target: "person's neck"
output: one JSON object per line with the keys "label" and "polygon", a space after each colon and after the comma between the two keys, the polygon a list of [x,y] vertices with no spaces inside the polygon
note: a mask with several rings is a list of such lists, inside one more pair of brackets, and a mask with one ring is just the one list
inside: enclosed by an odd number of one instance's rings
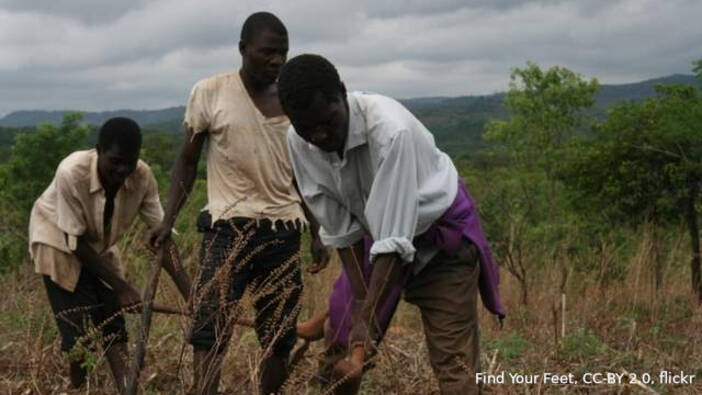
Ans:
{"label": "person's neck", "polygon": [[239,74],[243,84],[247,91],[251,96],[258,95],[264,93],[270,89],[275,83],[270,84],[262,83],[256,80],[242,68],[239,72]]}
{"label": "person's neck", "polygon": [[103,188],[105,192],[106,197],[111,198],[113,198],[116,194],[119,188],[120,187],[116,187],[112,186],[105,182],[101,172],[99,170],[98,172],[98,176],[100,183]]}

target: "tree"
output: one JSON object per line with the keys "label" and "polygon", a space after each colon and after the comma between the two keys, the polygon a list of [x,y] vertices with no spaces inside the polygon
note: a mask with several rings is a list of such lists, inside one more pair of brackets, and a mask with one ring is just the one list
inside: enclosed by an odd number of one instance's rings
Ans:
{"label": "tree", "polygon": [[687,224],[691,242],[692,253],[691,266],[691,282],[693,290],[697,293],[698,299],[702,303],[702,287],[699,232],[696,204],[699,199],[702,179],[702,96],[698,90],[689,86],[676,85],[667,87],[660,87],[658,92],[662,95],[661,102],[661,139],[652,148],[667,152],[669,160],[661,169],[670,179],[670,194],[678,203],[678,207],[683,207],[679,211]]}
{"label": "tree", "polygon": [[594,104],[599,85],[596,79],[586,81],[579,75],[565,68],[555,66],[544,72],[538,65],[528,62],[526,68],[512,70],[510,88],[505,98],[505,104],[510,114],[510,119],[506,121],[491,121],[487,126],[485,136],[487,140],[500,143],[510,150],[521,165],[533,166],[544,171],[548,183],[552,181],[555,168],[560,159],[560,148],[573,134],[576,128],[580,127],[585,119],[584,110],[590,107]]}
{"label": "tree", "polygon": [[17,135],[8,160],[0,166],[0,228],[2,232],[0,239],[0,271],[3,271],[20,261],[27,249],[26,235],[30,211],[34,202],[53,179],[56,168],[62,159],[71,152],[87,146],[88,127],[81,124],[82,114],[67,111],[60,126],[56,127],[48,123],[40,125],[34,133],[25,133]]}
{"label": "tree", "polygon": [[547,252],[543,242],[543,219],[550,208],[546,198],[542,174],[537,172],[525,172],[513,168],[498,167],[488,170],[473,170],[466,184],[471,185],[471,192],[480,197],[480,213],[486,234],[496,255],[500,257],[501,264],[517,281],[520,287],[520,299],[522,304],[529,305],[529,286],[532,281],[530,269],[535,269],[543,261],[535,259],[536,251],[531,246],[539,246],[538,253]]}
{"label": "tree", "polygon": [[693,62],[693,71],[701,81],[702,79],[702,59],[694,61]]}
{"label": "tree", "polygon": [[[494,120],[487,124],[484,139],[497,144],[511,160],[512,164],[509,170],[511,180],[500,185],[504,188],[486,205],[486,212],[492,212],[501,229],[492,233],[491,237],[497,247],[496,252],[501,256],[508,271],[518,280],[522,290],[522,302],[526,305],[528,298],[527,286],[530,282],[530,267],[533,268],[541,262],[528,263],[529,252],[524,248],[528,245],[556,246],[558,241],[567,237],[572,224],[569,217],[562,212],[562,206],[556,198],[558,187],[554,177],[565,144],[585,121],[585,110],[594,104],[599,85],[596,79],[586,81],[579,75],[565,68],[556,66],[544,71],[534,63],[529,62],[526,68],[513,70],[509,90],[504,101],[511,117],[507,120]],[[547,248],[550,257],[564,256],[555,249]]]}
{"label": "tree", "polygon": [[[587,141],[581,141],[573,144],[559,175],[572,190],[572,201],[584,211],[603,215],[610,220],[637,225],[646,222],[657,224],[684,219],[688,226],[692,249],[691,269],[693,290],[702,302],[702,283],[700,279],[700,248],[696,204],[699,198],[702,175],[702,131],[698,130],[702,124],[702,98],[695,88],[682,85],[658,86],[658,96],[641,103],[623,103],[611,109],[605,122],[596,126],[594,139]],[[660,267],[657,266],[657,285],[660,281]]]}
{"label": "tree", "polygon": [[176,140],[180,135],[168,132],[156,131],[146,131],[143,135],[142,149],[140,155],[141,159],[148,163],[152,170],[160,186],[168,184],[171,167],[175,161],[176,151]]}

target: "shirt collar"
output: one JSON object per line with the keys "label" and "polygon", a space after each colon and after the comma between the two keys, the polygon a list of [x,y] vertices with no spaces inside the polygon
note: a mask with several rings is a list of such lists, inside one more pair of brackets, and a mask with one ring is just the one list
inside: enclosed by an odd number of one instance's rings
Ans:
{"label": "shirt collar", "polygon": [[347,97],[349,117],[349,123],[347,139],[345,145],[344,154],[354,148],[367,143],[367,135],[365,132],[363,115],[360,110],[358,102],[355,93],[349,93]]}
{"label": "shirt collar", "polygon": [[90,150],[90,193],[94,193],[102,189],[102,186],[99,179],[98,170],[98,157],[96,148],[95,149]]}
{"label": "shirt collar", "polygon": [[[100,181],[98,171],[98,155],[97,150],[94,148],[90,150],[90,194],[95,193],[103,189],[103,187]],[[129,192],[132,188],[133,179],[134,172],[127,177],[123,185],[124,188]]]}

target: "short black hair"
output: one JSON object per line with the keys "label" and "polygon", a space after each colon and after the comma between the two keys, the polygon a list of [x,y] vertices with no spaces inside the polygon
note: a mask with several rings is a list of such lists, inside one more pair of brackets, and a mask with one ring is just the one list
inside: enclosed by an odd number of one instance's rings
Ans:
{"label": "short black hair", "polygon": [[317,92],[321,92],[328,100],[336,99],[339,94],[343,94],[345,89],[342,84],[338,72],[332,63],[322,56],[314,54],[303,54],[293,58],[284,65],[280,73],[278,84],[279,99],[284,112],[289,115],[309,108]]}
{"label": "short black hair", "polygon": [[104,122],[99,131],[98,138],[98,144],[102,152],[106,151],[110,149],[115,145],[129,153],[134,153],[140,151],[142,139],[141,130],[138,124],[132,119],[124,117],[114,117]]}
{"label": "short black hair", "polygon": [[271,13],[267,12],[257,12],[250,15],[245,21],[242,27],[240,38],[241,41],[247,42],[253,39],[258,34],[265,30],[270,30],[281,35],[287,36],[287,30],[278,17]]}

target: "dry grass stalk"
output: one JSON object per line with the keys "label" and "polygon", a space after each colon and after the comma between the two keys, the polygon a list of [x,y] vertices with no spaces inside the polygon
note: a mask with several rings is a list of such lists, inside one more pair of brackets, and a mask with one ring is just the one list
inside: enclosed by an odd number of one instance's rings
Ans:
{"label": "dry grass stalk", "polygon": [[[509,315],[503,330],[497,329],[488,313],[482,311],[480,319],[485,364],[489,372],[522,371],[529,373],[550,372],[605,371],[653,372],[663,369],[686,371],[702,365],[702,309],[690,294],[687,258],[681,248],[686,242],[683,236],[671,238],[663,250],[666,267],[657,298],[652,299],[653,282],[643,280],[654,274],[650,259],[650,241],[642,235],[623,246],[607,245],[604,253],[587,255],[583,258],[605,262],[592,272],[572,271],[565,291],[571,311],[567,321],[569,337],[578,328],[585,328],[594,334],[607,350],[587,357],[572,356],[551,347],[555,334],[560,335],[560,319],[555,319],[547,312],[554,307],[554,284],[560,283],[561,267],[548,267],[531,274],[529,310],[521,308],[521,290],[517,280],[510,276],[502,276],[501,290]],[[41,282],[28,265],[0,278],[5,297],[0,300],[0,386],[5,394],[37,393],[35,385],[47,393],[60,393],[66,389],[64,356],[60,353],[54,325],[51,321]],[[366,373],[361,393],[414,394],[437,393],[438,387],[427,359],[418,310],[402,302],[384,341],[384,350],[373,361],[375,367]],[[154,319],[153,338],[145,364],[143,390],[155,393],[183,394],[190,384],[192,375],[190,353],[180,354],[190,326],[188,317],[161,315]],[[224,366],[222,390],[234,394],[251,393],[263,353],[249,328],[240,328],[235,331],[227,354],[222,356]],[[539,393],[624,393],[647,390],[641,387],[589,386],[566,387],[548,384],[530,386],[492,385],[489,390],[491,394]],[[315,373],[316,356],[324,351],[320,344],[313,343],[292,370],[284,389],[286,394],[320,393],[309,384]],[[300,308],[306,314],[326,304],[330,287],[340,269],[337,261],[324,272],[304,279],[306,288]],[[106,369],[99,368],[102,362],[100,328],[92,328],[93,334],[83,340],[88,344],[96,343],[89,383],[80,393],[98,394],[112,393],[110,377]],[[170,281],[163,281],[157,299],[187,310]],[[689,386],[669,386],[649,385],[655,392],[684,394],[702,393],[702,381]],[[603,277],[616,266],[624,267],[627,273],[622,281]],[[248,317],[248,307],[255,296],[245,295],[240,304],[239,317]],[[123,249],[128,262],[142,259],[135,242],[133,249]],[[54,335],[40,349],[37,345],[43,330]],[[182,248],[187,256],[192,256],[197,240]],[[143,267],[129,271],[138,280]],[[515,345],[509,339],[517,337],[523,343]],[[41,323],[45,318],[47,323],[43,329]]]}

